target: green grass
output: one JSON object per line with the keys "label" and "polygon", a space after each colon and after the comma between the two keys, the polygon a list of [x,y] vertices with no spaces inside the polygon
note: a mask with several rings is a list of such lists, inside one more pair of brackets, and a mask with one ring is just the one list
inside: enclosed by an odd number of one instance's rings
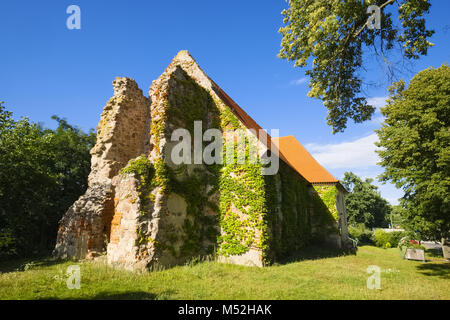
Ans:
{"label": "green grass", "polygon": [[[402,260],[398,249],[383,249],[366,246],[359,249],[356,255],[332,256],[334,252],[307,250],[298,255],[296,261],[264,268],[236,266],[209,261],[140,274],[110,268],[102,262],[54,262],[47,260],[36,261],[32,264],[24,265],[25,261],[15,261],[0,265],[0,299],[450,299],[450,263],[435,257],[425,263]],[[65,272],[70,264],[79,264],[81,269],[81,290],[67,290]],[[377,265],[382,269],[381,278],[381,290],[369,290],[366,285],[368,275],[365,271],[369,265]],[[20,266],[22,271],[14,270]]]}

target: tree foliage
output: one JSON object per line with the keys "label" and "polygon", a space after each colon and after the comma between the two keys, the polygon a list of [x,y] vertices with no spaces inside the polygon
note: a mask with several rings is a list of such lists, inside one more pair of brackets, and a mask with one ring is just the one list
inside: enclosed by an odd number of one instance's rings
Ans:
{"label": "tree foliage", "polygon": [[385,108],[381,110],[386,119],[381,129],[377,131],[379,138],[378,146],[383,148],[377,152],[381,159],[380,164],[386,169],[380,178],[384,181],[393,181],[398,188],[403,188],[405,194],[402,204],[405,209],[405,220],[410,230],[417,231],[424,237],[437,239],[450,236],[450,218],[449,214],[450,200],[450,67],[445,64],[436,69],[431,68],[420,72],[413,77],[407,89],[404,81],[397,82],[390,89],[390,97]]}
{"label": "tree foliage", "polygon": [[[425,22],[423,15],[429,11],[430,3],[426,0],[371,0],[367,1],[355,0],[288,0],[289,6],[283,13],[285,26],[279,29],[283,37],[279,57],[295,62],[294,67],[306,67],[312,58],[312,66],[307,69],[306,73],[310,78],[310,89],[308,96],[322,99],[328,110],[327,122],[332,128],[334,133],[342,131],[346,128],[347,119],[352,119],[357,123],[369,120],[374,112],[374,107],[368,104],[362,93],[363,80],[360,72],[368,61],[363,61],[364,50],[385,57],[387,52],[393,49],[395,44],[399,44],[403,50],[402,55],[408,59],[418,59],[421,55],[425,55],[432,44],[428,40],[434,32],[426,29]],[[381,29],[370,30],[367,26],[368,17],[367,9],[372,3],[382,8],[381,15]],[[398,4],[398,18],[401,23],[401,27],[395,27],[392,14],[387,12],[387,8],[393,4]]]}
{"label": "tree foliage", "polygon": [[400,205],[394,205],[396,206],[392,206],[392,209],[390,217],[390,222],[393,227],[403,227],[405,221],[406,210]]}
{"label": "tree foliage", "polygon": [[349,225],[355,226],[363,224],[366,228],[383,227],[388,227],[388,216],[391,211],[391,205],[383,198],[382,198],[376,186],[372,184],[373,179],[366,178],[364,181],[352,172],[346,172],[342,184],[350,192],[346,197],[345,202]]}
{"label": "tree foliage", "polygon": [[85,190],[87,186],[87,179],[90,169],[90,156],[89,152],[95,142],[95,135],[92,131],[86,135],[80,130],[69,125],[65,120],[53,117],[59,124],[56,130],[44,129],[40,124],[32,123],[26,118],[16,121],[12,118],[12,114],[0,102],[0,259],[13,255],[28,256],[52,248],[56,238],[57,224],[62,215],[68,208]]}

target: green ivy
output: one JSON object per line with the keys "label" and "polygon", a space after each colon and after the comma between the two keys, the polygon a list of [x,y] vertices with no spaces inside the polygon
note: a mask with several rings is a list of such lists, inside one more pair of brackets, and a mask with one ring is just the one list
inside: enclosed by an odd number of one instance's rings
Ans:
{"label": "green ivy", "polygon": [[[130,174],[134,175],[139,180],[138,189],[137,189],[140,201],[140,208],[141,218],[148,214],[151,205],[155,200],[154,195],[150,192],[158,185],[158,181],[155,167],[145,155],[142,155],[137,158],[129,161],[126,167],[121,170],[121,175],[124,176]],[[139,245],[151,242],[156,246],[157,244],[154,239],[146,236],[142,230],[139,227],[137,230],[138,236],[136,240],[136,245]]]}
{"label": "green ivy", "polygon": [[[261,175],[261,163],[247,164],[242,165],[230,164],[223,167],[219,183],[220,199],[220,226],[222,230],[222,234],[219,240],[219,254],[226,256],[243,254],[248,251],[251,247],[262,250],[263,244],[263,236],[265,233],[265,224],[264,217],[267,212],[267,208],[265,198],[265,185],[264,176]],[[233,207],[238,210],[241,214],[236,213]],[[261,234],[258,240],[257,233]]]}
{"label": "green ivy", "polygon": [[314,188],[331,214],[335,220],[336,221],[338,221],[339,217],[338,218],[337,204],[336,206],[338,191],[336,186],[327,185],[325,186],[319,186],[315,185]]}
{"label": "green ivy", "polygon": [[121,170],[121,175],[133,174],[139,181],[138,193],[140,200],[140,208],[142,216],[147,214],[150,203],[154,201],[154,198],[150,195],[157,182],[155,178],[155,168],[151,162],[144,156],[146,155],[142,155],[135,159],[130,160],[126,167]]}
{"label": "green ivy", "polygon": [[215,243],[218,233],[214,226],[218,225],[216,218],[204,215],[207,207],[215,209],[214,204],[207,200],[211,192],[207,193],[205,188],[209,185],[217,185],[217,178],[214,171],[202,170],[194,170],[195,175],[187,176],[182,179],[176,177],[175,170],[168,168],[169,190],[183,197],[187,204],[187,208],[186,212],[187,216],[184,221],[183,228],[184,233],[180,239],[182,243],[178,257],[190,257],[205,254],[211,254],[211,247],[204,248],[204,242]]}
{"label": "green ivy", "polygon": [[[267,244],[262,256],[266,264],[288,257],[294,251],[299,249],[307,245],[310,239],[309,205],[310,201],[308,190],[308,182],[300,176],[284,162],[280,162],[279,174],[275,176],[267,176],[266,196],[269,203],[268,208],[268,215],[266,218],[268,225]],[[277,179],[281,189],[277,190],[276,185]],[[279,204],[278,195],[280,191],[281,201]]]}
{"label": "green ivy", "polygon": [[[158,160],[150,170],[147,162],[141,159],[129,164],[125,171],[137,173],[145,184],[152,175],[151,187],[159,186],[162,193],[167,194],[172,192],[181,196],[186,201],[187,207],[182,234],[167,231],[161,240],[147,239],[143,236],[142,242],[151,241],[159,248],[166,250],[177,259],[211,253],[215,246],[218,254],[223,256],[240,255],[247,252],[252,248],[262,251],[263,261],[267,264],[284,257],[307,244],[311,238],[310,206],[321,223],[330,224],[330,215],[326,207],[317,195],[308,193],[309,183],[284,162],[280,161],[280,172],[275,176],[262,176],[261,171],[263,165],[258,159],[256,163],[237,164],[237,153],[235,152],[234,163],[206,165],[189,175],[185,164],[171,170],[162,160]],[[164,132],[167,121],[176,127],[184,127],[193,135],[194,121],[199,120],[203,121],[203,130],[219,127],[220,131],[246,129],[226,104],[201,87],[181,69],[174,73],[169,80],[169,85],[174,88],[164,102],[165,108],[152,124],[152,134],[160,136]],[[219,191],[219,204],[208,201],[209,197]],[[145,185],[139,188],[147,202],[146,193],[149,189]],[[246,139],[245,158],[249,160],[249,143]],[[205,215],[206,210],[216,212],[217,216]],[[181,243],[179,252],[173,247],[176,242]],[[281,203],[278,203],[278,192],[281,192]],[[277,179],[281,186],[281,190],[277,190]],[[209,247],[205,248],[205,243],[211,243]],[[207,192],[207,186],[214,186]],[[172,226],[164,226],[168,231]],[[327,194],[326,201],[331,194]],[[222,231],[219,235],[218,228]],[[157,142],[159,149],[159,138]],[[222,154],[224,160],[226,155]]]}
{"label": "green ivy", "polygon": [[319,194],[316,191],[311,194],[311,202],[313,207],[314,217],[313,215],[314,221],[312,221],[316,229],[312,235],[312,240],[317,241],[322,241],[332,232],[338,232],[336,225],[336,220],[323,200]]}

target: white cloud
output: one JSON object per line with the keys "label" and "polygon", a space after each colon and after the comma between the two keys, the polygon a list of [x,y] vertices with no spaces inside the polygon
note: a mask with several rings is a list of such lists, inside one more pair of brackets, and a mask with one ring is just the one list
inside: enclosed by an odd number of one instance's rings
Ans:
{"label": "white cloud", "polygon": [[292,80],[290,83],[290,85],[298,85],[298,86],[302,85],[307,82],[308,79],[305,77],[295,80]]}
{"label": "white cloud", "polygon": [[374,106],[376,109],[376,111],[374,112],[378,113],[380,112],[380,108],[384,107],[386,104],[386,99],[389,97],[374,97],[367,99],[368,104]]}
{"label": "white cloud", "polygon": [[404,196],[404,192],[400,189],[397,189],[394,184],[386,183],[387,184],[378,183],[374,182],[375,185],[377,185],[382,197],[384,197],[390,204],[394,205],[398,205],[399,203],[399,199]]}
{"label": "white cloud", "polygon": [[403,197],[403,192],[390,183],[383,184],[377,181],[377,176],[383,172],[383,168],[375,164],[380,161],[378,155],[374,152],[377,148],[374,143],[378,141],[377,134],[372,134],[365,137],[360,138],[353,141],[345,142],[334,144],[329,144],[321,145],[312,143],[306,145],[306,149],[310,152],[316,160],[333,174],[337,178],[342,180],[346,171],[351,171],[361,178],[372,178],[374,185],[378,186],[381,195],[393,205],[398,204],[398,198]]}
{"label": "white cloud", "polygon": [[400,203],[399,200],[401,197],[400,195],[398,198],[385,198],[391,205],[395,206],[399,204]]}
{"label": "white cloud", "polygon": [[368,136],[358,139],[354,141],[335,144],[320,145],[316,144],[308,144],[306,147],[317,161],[325,167],[332,169],[344,168],[348,169],[375,166],[379,160],[378,155],[375,153],[376,147],[374,143],[379,140],[376,134],[372,134]]}
{"label": "white cloud", "polygon": [[389,97],[373,97],[368,99],[367,100],[368,104],[374,106],[376,109],[374,114],[371,120],[367,122],[368,125],[377,127],[377,128],[382,126],[380,125],[384,122],[385,118],[381,113],[381,112],[380,108],[384,107],[386,104],[386,99]]}

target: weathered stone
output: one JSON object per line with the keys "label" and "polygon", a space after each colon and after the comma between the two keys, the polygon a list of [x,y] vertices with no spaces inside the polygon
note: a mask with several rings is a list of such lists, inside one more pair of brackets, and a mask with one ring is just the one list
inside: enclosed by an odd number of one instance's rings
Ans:
{"label": "weathered stone", "polygon": [[97,143],[91,151],[92,158],[91,163],[91,172],[88,179],[88,188],[86,192],[66,213],[61,220],[54,255],[62,258],[81,259],[93,257],[104,251],[111,232],[111,220],[113,219],[115,186],[112,178],[118,175],[120,168],[124,167],[129,160],[145,153],[148,148],[149,108],[149,101],[131,78],[117,78],[113,81],[114,95],[106,105],[97,128]]}
{"label": "weathered stone", "polygon": [[109,100],[104,109],[97,128],[97,143],[91,151],[92,159],[91,168],[91,172],[89,176],[89,184],[94,183],[109,183],[112,178],[118,174],[120,168],[123,168],[129,160],[145,153],[149,149],[148,132],[150,124],[149,111],[149,101],[138,87],[134,80],[127,78],[117,78],[113,82],[114,92],[114,96]]}
{"label": "weathered stone", "polygon": [[445,259],[450,260],[450,239],[444,239],[443,237],[442,242],[442,248],[443,256]]}
{"label": "weathered stone", "polygon": [[408,260],[414,260],[421,261],[425,262],[425,252],[423,249],[407,248],[405,252],[404,258]]}
{"label": "weathered stone", "polygon": [[138,236],[136,232],[139,226],[141,212],[140,211],[140,202],[138,188],[139,181],[130,174],[120,179],[116,186],[116,199],[115,210],[113,220],[116,223],[111,230],[110,242],[107,247],[107,259],[108,263],[114,266],[120,266],[130,270],[136,269],[137,260],[136,257],[139,248],[136,242]]}
{"label": "weathered stone", "polygon": [[[134,81],[128,78],[118,78],[113,82],[114,94],[103,110],[98,127],[97,143],[91,151],[92,163],[87,192],[77,200],[61,219],[57,242],[54,253],[57,257],[77,259],[92,258],[106,250],[108,264],[132,270],[141,270],[157,265],[168,266],[184,263],[190,259],[217,251],[217,235],[227,236],[221,220],[225,214],[231,214],[252,237],[251,241],[241,241],[246,250],[243,254],[227,254],[219,257],[219,261],[254,266],[264,266],[263,237],[270,237],[283,240],[290,223],[303,224],[305,231],[300,240],[290,236],[289,244],[294,243],[292,248],[283,243],[283,254],[297,249],[306,242],[316,229],[325,234],[336,243],[340,239],[336,226],[326,226],[322,219],[316,219],[311,195],[295,195],[292,199],[292,210],[283,212],[283,194],[288,186],[283,184],[278,173],[275,177],[274,212],[267,212],[260,208],[269,192],[264,188],[265,179],[257,175],[258,192],[246,185],[250,195],[259,205],[229,205],[226,213],[219,210],[223,197],[218,186],[219,173],[206,164],[191,164],[175,165],[171,159],[171,152],[176,142],[170,141],[173,129],[184,128],[193,131],[193,121],[201,120],[203,131],[210,128],[221,129],[224,141],[236,141],[237,134],[225,135],[226,127],[222,127],[220,118],[226,110],[241,127],[254,130],[260,127],[234,103],[202,70],[187,51],[181,51],[163,73],[150,87],[149,98],[145,97]],[[149,176],[122,170],[133,166],[130,160],[143,159],[149,166]],[[295,175],[302,190],[312,187],[302,176],[291,169],[286,175]],[[230,177],[237,183],[245,178],[245,167],[241,171],[229,172]],[[270,229],[265,229],[263,221],[273,214],[278,222]],[[255,136],[259,158],[267,149],[262,141]],[[275,257],[279,246],[273,246],[267,253]],[[340,227],[346,229],[346,224]]]}
{"label": "weathered stone", "polygon": [[58,232],[57,243],[54,252],[55,255],[61,258],[82,259],[86,258],[92,252],[101,252],[103,248],[105,240],[104,226],[106,225],[105,219],[109,214],[108,210],[111,210],[109,204],[111,200],[111,186],[99,184],[92,184],[83,196],[82,196],[73,204],[62,218]]}
{"label": "weathered stone", "polygon": [[234,255],[227,257],[223,256],[219,256],[218,262],[219,261],[220,262],[236,264],[240,265],[249,266],[263,267],[264,263],[263,265],[261,250],[251,248],[250,250],[245,253],[241,255]]}

